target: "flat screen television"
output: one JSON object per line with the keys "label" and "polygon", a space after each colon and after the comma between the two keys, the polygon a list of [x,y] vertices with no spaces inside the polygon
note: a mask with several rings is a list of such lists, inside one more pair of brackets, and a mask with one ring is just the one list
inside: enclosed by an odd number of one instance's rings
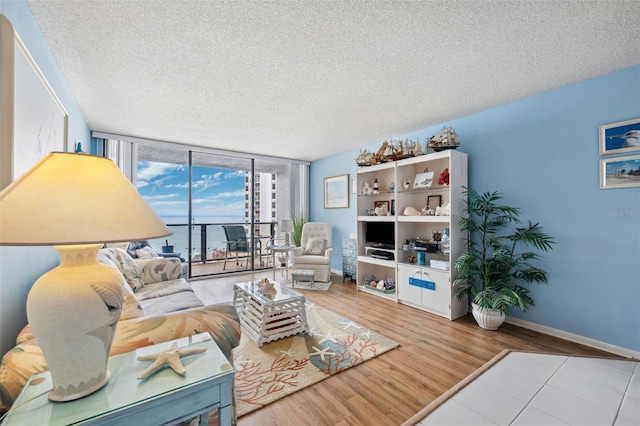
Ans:
{"label": "flat screen television", "polygon": [[388,249],[395,249],[395,230],[393,222],[365,222],[365,245],[367,246]]}

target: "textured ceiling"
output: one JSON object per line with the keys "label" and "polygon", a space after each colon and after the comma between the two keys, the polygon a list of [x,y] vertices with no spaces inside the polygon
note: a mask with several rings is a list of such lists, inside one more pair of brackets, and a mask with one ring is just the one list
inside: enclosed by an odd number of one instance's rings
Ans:
{"label": "textured ceiling", "polygon": [[640,63],[639,1],[296,1],[207,1],[27,0],[30,7],[91,129],[152,139],[305,160],[313,160],[390,138]]}

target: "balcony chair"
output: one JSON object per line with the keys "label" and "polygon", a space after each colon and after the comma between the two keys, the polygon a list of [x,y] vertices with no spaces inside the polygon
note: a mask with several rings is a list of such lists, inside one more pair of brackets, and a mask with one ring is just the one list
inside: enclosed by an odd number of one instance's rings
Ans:
{"label": "balcony chair", "polygon": [[239,265],[239,253],[246,253],[246,260],[245,269],[248,269],[248,262],[251,252],[257,252],[259,257],[257,258],[261,259],[261,246],[259,241],[252,247],[251,242],[247,237],[244,226],[240,225],[223,225],[226,239],[226,251],[224,261],[223,270],[226,269],[226,263],[230,253],[235,252],[236,264]]}
{"label": "balcony chair", "polygon": [[332,229],[330,224],[318,222],[308,222],[303,225],[301,236],[301,247],[296,247],[293,251],[293,270],[311,270],[315,271],[315,281],[322,282],[330,282],[330,265],[332,246]]}

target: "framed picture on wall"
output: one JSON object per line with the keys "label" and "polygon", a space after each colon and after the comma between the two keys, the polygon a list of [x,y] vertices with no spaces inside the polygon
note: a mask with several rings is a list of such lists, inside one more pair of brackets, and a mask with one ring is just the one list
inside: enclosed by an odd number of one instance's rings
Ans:
{"label": "framed picture on wall", "polygon": [[2,43],[0,47],[0,57],[3,68],[1,84],[3,91],[8,94],[2,108],[0,143],[1,158],[0,167],[0,190],[27,171],[50,153],[66,151],[68,128],[68,114],[36,63],[6,17],[2,16],[0,20],[0,30],[2,34]]}
{"label": "framed picture on wall", "polygon": [[347,174],[332,177],[324,178],[324,209],[339,208],[349,208],[349,193],[348,189],[349,183],[349,175]]}
{"label": "framed picture on wall", "polygon": [[640,118],[599,126],[600,155],[604,155],[628,153],[640,151]]}
{"label": "framed picture on wall", "polygon": [[640,155],[614,157],[600,160],[600,189],[606,189],[640,187]]}

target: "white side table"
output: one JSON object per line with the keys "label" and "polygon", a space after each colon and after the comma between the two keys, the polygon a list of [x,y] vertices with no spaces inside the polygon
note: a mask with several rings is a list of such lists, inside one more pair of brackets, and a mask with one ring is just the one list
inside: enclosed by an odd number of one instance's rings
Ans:
{"label": "white side table", "polygon": [[[296,247],[295,245],[279,246],[275,245],[271,245],[267,248],[272,251],[273,263],[273,279],[275,282],[275,273],[277,268],[276,259],[276,253],[288,253],[286,254],[292,253]],[[286,273],[286,281],[289,282],[288,266],[285,267]],[[288,254],[288,260],[290,257]]]}
{"label": "white side table", "polygon": [[[108,358],[108,370],[112,373],[109,382],[99,391],[77,400],[66,402],[51,402],[46,395],[52,386],[50,372],[32,375],[14,404],[15,410],[8,414],[1,425],[41,425],[98,424],[103,425],[144,424],[174,424],[198,416],[202,425],[208,424],[209,411],[218,410],[218,425],[231,425],[233,417],[233,395],[232,386],[234,370],[208,333],[150,346]],[[169,368],[162,369],[145,380],[136,379],[151,363],[136,360],[138,354],[156,353],[169,348],[174,341],[181,347],[207,347],[207,352],[183,358],[182,363],[186,370],[186,376],[180,376]]]}

